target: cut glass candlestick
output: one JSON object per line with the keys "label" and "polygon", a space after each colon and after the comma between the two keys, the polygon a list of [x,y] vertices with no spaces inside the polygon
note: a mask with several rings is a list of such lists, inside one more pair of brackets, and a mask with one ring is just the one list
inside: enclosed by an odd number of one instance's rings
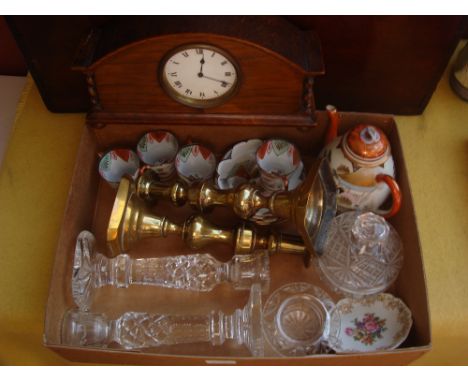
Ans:
{"label": "cut glass candlestick", "polygon": [[255,283],[259,283],[263,291],[267,291],[269,287],[270,276],[269,267],[269,256],[263,253],[236,255],[229,261],[225,263],[220,262],[208,254],[198,254],[151,258],[132,259],[126,254],[122,254],[114,258],[109,258],[96,251],[94,235],[88,231],[82,231],[77,238],[72,278],[72,292],[75,303],[81,310],[88,310],[92,303],[95,290],[106,285],[125,288],[134,284],[207,292],[213,289],[217,285],[224,282],[230,283],[236,290],[247,290]]}
{"label": "cut glass candlestick", "polygon": [[188,343],[210,342],[214,345],[221,345],[227,340],[233,340],[239,345],[245,345],[250,351],[253,356],[264,356],[264,347],[262,335],[262,313],[261,288],[258,283],[251,286],[250,298],[243,309],[237,309],[232,315],[226,315],[220,311],[204,315],[173,315],[153,314],[142,312],[127,312],[115,320],[108,319],[105,314],[99,314],[73,309],[66,312],[63,318],[61,336],[63,345],[79,346],[106,347],[112,343],[116,343],[126,349],[139,349],[156,347],[164,345],[172,345]]}

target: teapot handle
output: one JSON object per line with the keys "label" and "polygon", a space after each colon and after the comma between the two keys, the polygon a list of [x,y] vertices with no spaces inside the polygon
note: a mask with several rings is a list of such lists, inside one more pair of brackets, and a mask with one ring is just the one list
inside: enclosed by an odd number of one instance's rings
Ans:
{"label": "teapot handle", "polygon": [[394,178],[386,174],[378,174],[376,177],[376,182],[385,182],[389,188],[391,192],[392,198],[392,205],[390,209],[386,211],[378,211],[380,215],[387,219],[395,215],[399,210],[401,206],[402,197],[400,189],[397,183]]}

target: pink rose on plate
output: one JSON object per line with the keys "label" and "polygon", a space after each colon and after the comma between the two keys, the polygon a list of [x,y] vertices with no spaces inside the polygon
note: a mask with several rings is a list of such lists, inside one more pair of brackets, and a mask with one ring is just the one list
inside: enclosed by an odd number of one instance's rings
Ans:
{"label": "pink rose on plate", "polygon": [[354,332],[352,328],[349,327],[345,329],[345,331],[346,335],[351,336],[353,336]]}
{"label": "pink rose on plate", "polygon": [[365,323],[365,328],[367,331],[372,333],[378,330],[379,329],[379,325],[374,321],[368,321],[366,322]]}

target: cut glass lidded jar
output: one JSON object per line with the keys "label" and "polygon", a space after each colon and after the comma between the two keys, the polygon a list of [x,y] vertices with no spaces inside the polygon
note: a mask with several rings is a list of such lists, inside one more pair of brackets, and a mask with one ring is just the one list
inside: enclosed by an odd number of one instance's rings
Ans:
{"label": "cut glass lidded jar", "polygon": [[318,260],[318,266],[325,282],[337,292],[347,296],[360,297],[376,294],[387,290],[396,280],[403,265],[403,246],[400,236],[392,226],[382,217],[371,212],[362,213],[353,211],[344,213],[334,218],[329,231],[324,253]]}

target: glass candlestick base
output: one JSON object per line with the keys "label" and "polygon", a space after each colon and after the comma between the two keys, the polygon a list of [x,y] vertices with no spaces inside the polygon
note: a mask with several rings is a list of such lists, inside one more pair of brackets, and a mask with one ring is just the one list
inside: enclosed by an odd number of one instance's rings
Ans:
{"label": "glass candlestick base", "polygon": [[198,254],[151,258],[132,259],[127,254],[122,254],[114,258],[108,258],[95,250],[95,239],[92,233],[83,230],[77,237],[72,278],[72,292],[75,303],[81,310],[88,310],[92,304],[94,293],[98,288],[108,285],[120,288],[135,284],[206,292],[210,291],[217,285],[224,282],[230,283],[235,290],[249,290],[254,283],[259,283],[264,292],[268,291],[270,281],[269,262],[269,256],[263,253],[236,255],[229,261],[225,263],[220,262],[208,254]]}
{"label": "glass candlestick base", "polygon": [[112,343],[116,343],[126,349],[139,349],[156,347],[164,345],[172,345],[188,343],[210,342],[214,345],[221,345],[227,340],[233,340],[239,345],[247,346],[253,356],[263,356],[264,352],[262,333],[262,315],[261,288],[259,284],[254,284],[251,288],[249,300],[243,309],[237,309],[232,315],[226,315],[220,311],[211,313],[207,315],[171,315],[153,314],[142,312],[127,312],[115,320],[109,320],[106,315],[77,310],[68,310],[63,317],[61,337],[63,344],[74,346],[106,347]]}
{"label": "glass candlestick base", "polygon": [[283,286],[272,293],[265,304],[263,312],[263,328],[266,340],[277,354],[284,356],[303,356],[318,353],[322,348],[328,335],[330,311],[334,308],[334,304],[330,297],[320,288],[307,283],[292,283]]}

